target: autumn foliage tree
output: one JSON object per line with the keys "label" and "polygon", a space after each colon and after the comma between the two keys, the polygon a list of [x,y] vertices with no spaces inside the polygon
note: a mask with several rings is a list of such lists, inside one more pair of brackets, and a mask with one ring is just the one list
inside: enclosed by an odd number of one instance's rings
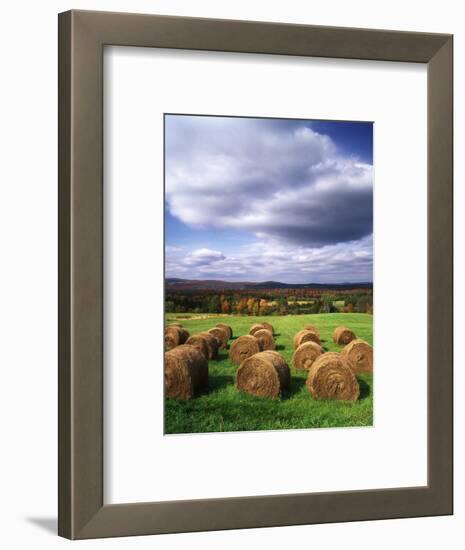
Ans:
{"label": "autumn foliage tree", "polygon": [[259,303],[259,314],[262,315],[269,315],[271,312],[271,307],[266,299],[261,299]]}
{"label": "autumn foliage tree", "polygon": [[238,314],[244,314],[248,312],[248,308],[247,303],[248,302],[247,298],[242,298],[237,302],[236,306],[236,310]]}
{"label": "autumn foliage tree", "polygon": [[256,302],[254,298],[249,298],[247,301],[247,307],[249,314],[254,314],[254,309]]}

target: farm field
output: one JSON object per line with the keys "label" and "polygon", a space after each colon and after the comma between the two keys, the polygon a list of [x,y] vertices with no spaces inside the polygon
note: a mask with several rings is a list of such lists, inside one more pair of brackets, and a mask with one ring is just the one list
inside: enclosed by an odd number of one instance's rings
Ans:
{"label": "farm field", "polygon": [[192,334],[209,329],[219,322],[229,324],[233,330],[233,339],[248,332],[252,324],[267,321],[273,325],[275,331],[276,349],[287,361],[291,370],[291,383],[289,389],[277,400],[255,397],[238,391],[235,386],[235,373],[238,367],[229,360],[228,350],[222,350],[217,360],[209,361],[209,392],[189,401],[166,399],[165,408],[165,434],[246,431],[315,428],[371,426],[373,422],[373,376],[368,374],[357,376],[360,386],[360,398],[356,403],[337,401],[317,401],[310,396],[305,385],[307,373],[293,369],[291,360],[294,350],[292,341],[294,334],[308,324],[315,324],[320,332],[322,345],[326,351],[339,351],[343,348],[332,341],[332,333],[337,326],[343,325],[353,330],[357,336],[372,345],[372,315],[359,313],[320,314],[257,317],[253,316],[226,316],[192,319],[184,319],[182,315],[168,314],[165,322],[179,321]]}

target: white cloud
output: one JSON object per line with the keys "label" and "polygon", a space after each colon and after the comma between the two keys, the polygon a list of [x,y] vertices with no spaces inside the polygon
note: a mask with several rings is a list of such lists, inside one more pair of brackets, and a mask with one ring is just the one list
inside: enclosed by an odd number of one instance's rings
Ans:
{"label": "white cloud", "polygon": [[166,119],[166,199],[171,214],[189,226],[200,228],[228,228],[250,232],[262,238],[271,239],[306,247],[319,247],[340,242],[350,242],[364,237],[372,233],[372,166],[341,155],[330,138],[304,126],[302,122],[236,118],[171,116]]}
{"label": "white cloud", "polygon": [[210,265],[226,259],[226,258],[222,252],[208,249],[209,248],[203,248],[201,249],[197,249],[184,256],[182,260],[183,265],[190,267],[197,267],[208,266]]}
{"label": "white cloud", "polygon": [[204,249],[196,250],[187,255],[177,252],[167,253],[166,264],[166,276],[193,279],[209,279],[216,278],[233,281],[247,280],[252,281],[273,280],[298,283],[319,282],[363,282],[372,280],[372,237],[370,236],[358,241],[328,245],[317,248],[310,248],[299,246],[289,246],[278,241],[270,242],[257,242],[241,247],[236,254],[227,256],[219,251]]}

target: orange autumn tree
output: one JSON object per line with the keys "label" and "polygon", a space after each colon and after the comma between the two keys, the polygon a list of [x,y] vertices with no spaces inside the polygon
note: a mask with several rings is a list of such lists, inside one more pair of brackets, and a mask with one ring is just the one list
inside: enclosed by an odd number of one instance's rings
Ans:
{"label": "orange autumn tree", "polygon": [[247,298],[242,298],[237,302],[236,306],[236,310],[238,314],[244,314],[247,309],[247,302],[248,302]]}
{"label": "orange autumn tree", "polygon": [[254,298],[249,298],[247,301],[247,307],[249,315],[255,314],[254,310],[255,306],[256,303]]}
{"label": "orange autumn tree", "polygon": [[267,300],[265,299],[261,299],[259,303],[259,311],[260,315],[265,315],[269,314],[270,310],[270,306]]}

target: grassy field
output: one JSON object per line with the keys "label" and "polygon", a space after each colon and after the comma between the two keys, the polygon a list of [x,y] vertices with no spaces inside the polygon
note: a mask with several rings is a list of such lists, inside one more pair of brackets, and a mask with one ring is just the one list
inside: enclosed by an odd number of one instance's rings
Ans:
{"label": "grassy field", "polygon": [[276,348],[286,359],[291,369],[291,386],[278,400],[258,398],[239,392],[234,385],[236,371],[238,367],[230,362],[227,350],[221,352],[217,361],[209,361],[209,392],[189,401],[166,400],[165,413],[165,434],[190,433],[316,428],[359,426],[371,426],[373,421],[373,387],[371,375],[358,376],[361,392],[360,399],[354,403],[335,401],[315,401],[305,387],[306,373],[293,369],[291,361],[293,350],[292,340],[295,333],[309,323],[315,324],[320,330],[322,345],[327,351],[339,351],[343,349],[332,342],[333,329],[340,325],[348,326],[361,338],[372,344],[372,316],[367,314],[324,314],[266,317],[246,317],[222,316],[217,318],[180,320],[175,314],[167,314],[167,322],[180,321],[191,334],[213,327],[218,322],[224,322],[233,327],[233,338],[247,333],[252,324],[265,320],[273,324],[275,330]]}

